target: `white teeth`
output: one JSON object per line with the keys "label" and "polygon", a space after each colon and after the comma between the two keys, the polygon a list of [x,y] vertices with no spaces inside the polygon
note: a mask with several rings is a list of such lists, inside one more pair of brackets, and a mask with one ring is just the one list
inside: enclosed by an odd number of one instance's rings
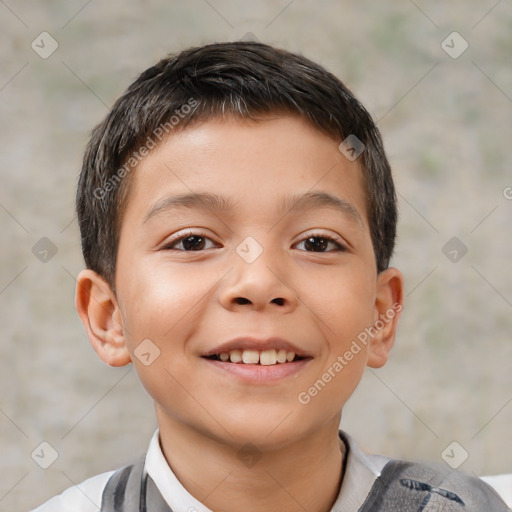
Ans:
{"label": "white teeth", "polygon": [[262,351],[259,357],[259,361],[261,365],[272,365],[276,364],[277,360],[277,356],[275,348],[270,350]]}
{"label": "white teeth", "polygon": [[238,363],[242,361],[242,352],[238,350],[234,350],[229,353],[230,359],[232,363]]}
{"label": "white teeth", "polygon": [[280,349],[277,353],[277,362],[282,363],[286,362],[287,360],[286,353],[287,355],[287,353],[285,349]]}
{"label": "white teeth", "polygon": [[259,352],[256,350],[244,350],[242,354],[242,359],[244,363],[249,364],[255,364],[259,363],[260,355],[259,357]]}
{"label": "white teeth", "polygon": [[295,352],[288,352],[284,349],[272,349],[261,351],[250,349],[245,350],[233,350],[229,352],[225,352],[218,354],[218,358],[223,362],[239,363],[242,362],[246,364],[274,365],[277,363],[282,363],[294,361],[295,356]]}

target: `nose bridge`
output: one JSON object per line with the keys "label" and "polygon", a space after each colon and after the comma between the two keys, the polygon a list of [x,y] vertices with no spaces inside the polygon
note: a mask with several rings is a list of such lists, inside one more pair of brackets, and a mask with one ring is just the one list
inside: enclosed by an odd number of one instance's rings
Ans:
{"label": "nose bridge", "polygon": [[288,283],[289,277],[285,255],[280,253],[281,248],[271,245],[272,236],[267,233],[268,236],[257,235],[262,243],[252,236],[247,236],[235,249],[232,261],[233,268],[227,277],[221,292],[221,300],[226,308],[242,304],[250,304],[259,309],[271,304],[275,304],[283,306],[291,306],[295,301],[295,294]]}

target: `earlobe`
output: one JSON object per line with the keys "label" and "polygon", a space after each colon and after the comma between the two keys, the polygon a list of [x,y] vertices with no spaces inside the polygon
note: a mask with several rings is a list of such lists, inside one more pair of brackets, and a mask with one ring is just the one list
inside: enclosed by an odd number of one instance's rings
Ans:
{"label": "earlobe", "polygon": [[102,360],[111,366],[123,366],[131,362],[130,354],[126,345],[120,310],[116,298],[109,285],[99,274],[89,269],[85,269],[80,272],[77,278],[75,301],[76,309],[87,332],[90,341],[94,349]]}
{"label": "earlobe", "polygon": [[380,273],[377,278],[377,289],[375,306],[374,327],[375,334],[372,338],[369,345],[368,360],[367,365],[373,368],[378,368],[383,366],[387,361],[391,350],[393,346],[399,318],[403,308],[404,296],[404,288],[403,277],[400,271],[395,268],[388,268]]}

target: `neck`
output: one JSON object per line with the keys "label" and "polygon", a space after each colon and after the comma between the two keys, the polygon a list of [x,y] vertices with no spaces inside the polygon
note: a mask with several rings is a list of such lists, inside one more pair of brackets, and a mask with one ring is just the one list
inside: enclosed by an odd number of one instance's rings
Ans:
{"label": "neck", "polygon": [[270,510],[284,510],[292,512],[329,512],[337,498],[343,476],[342,472],[345,447],[338,435],[339,416],[313,434],[307,435],[280,448],[263,452],[247,447],[243,451],[237,446],[221,443],[185,425],[175,423],[166,418],[159,417],[160,443],[164,456],[175,475],[189,493],[214,512],[237,512],[241,510],[249,512],[266,512]]}

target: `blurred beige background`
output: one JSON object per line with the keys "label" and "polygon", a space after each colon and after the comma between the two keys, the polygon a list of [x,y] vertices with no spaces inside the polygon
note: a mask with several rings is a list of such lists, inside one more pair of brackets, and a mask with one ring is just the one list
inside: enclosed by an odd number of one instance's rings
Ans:
{"label": "blurred beige background", "polygon": [[[260,40],[301,53],[323,64],[345,81],[377,119],[393,168],[400,199],[399,239],[393,264],[404,272],[408,296],[391,362],[381,370],[369,371],[344,412],[342,425],[367,450],[403,458],[441,460],[444,451],[459,463],[468,455],[459,469],[479,475],[512,472],[511,426],[512,422],[512,180],[510,149],[512,137],[512,3],[508,0],[477,0],[450,3],[424,0],[357,1],[269,0],[255,2],[224,0],[163,1],[4,1],[0,2],[2,45],[0,75],[1,148],[0,222],[2,237],[0,276],[0,305],[2,317],[0,390],[0,510],[28,510],[74,483],[124,464],[145,451],[155,427],[152,404],[130,368],[109,368],[96,358],[74,309],[74,278],[83,266],[74,211],[74,192],[82,154],[90,130],[135,77],[165,54],[202,43],[240,39],[250,32]],[[36,463],[38,453],[54,453],[43,442],[49,443],[59,456],[47,470]],[[48,32],[59,47],[49,56],[53,41],[41,32]]]}

